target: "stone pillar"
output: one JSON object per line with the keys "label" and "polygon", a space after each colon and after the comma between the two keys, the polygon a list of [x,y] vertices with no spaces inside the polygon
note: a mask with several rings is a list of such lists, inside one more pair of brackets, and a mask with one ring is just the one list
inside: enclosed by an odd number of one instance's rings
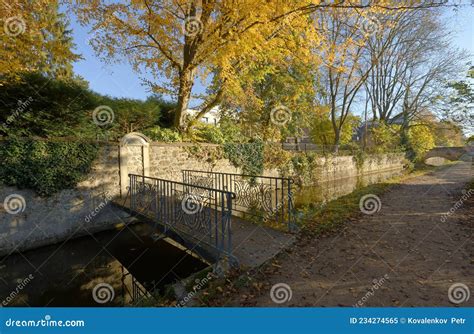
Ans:
{"label": "stone pillar", "polygon": [[149,144],[151,141],[144,134],[133,132],[126,135],[121,139],[119,152],[120,156],[120,195],[123,199],[127,195],[129,183],[129,173],[147,176],[150,176],[150,153]]}

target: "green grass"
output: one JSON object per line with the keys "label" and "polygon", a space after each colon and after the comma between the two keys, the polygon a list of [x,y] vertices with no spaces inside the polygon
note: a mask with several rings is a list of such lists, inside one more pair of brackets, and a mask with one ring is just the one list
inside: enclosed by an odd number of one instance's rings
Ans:
{"label": "green grass", "polygon": [[373,194],[378,196],[385,192],[386,190],[391,184],[387,183],[382,183],[369,186],[356,190],[350,194],[338,198],[329,202],[323,207],[308,213],[306,217],[303,218],[303,231],[312,236],[323,234],[336,230],[346,223],[347,221],[356,217],[360,214],[359,202],[364,195]]}
{"label": "green grass", "polygon": [[304,235],[309,235],[313,237],[319,235],[335,231],[344,226],[345,223],[359,216],[361,213],[359,204],[362,197],[369,194],[380,196],[390,188],[400,183],[405,180],[410,178],[427,174],[437,170],[448,168],[451,164],[438,167],[434,167],[422,164],[416,167],[416,169],[407,174],[392,178],[383,183],[374,184],[357,189],[351,193],[328,202],[326,205],[316,209],[312,209],[303,216],[301,224]]}

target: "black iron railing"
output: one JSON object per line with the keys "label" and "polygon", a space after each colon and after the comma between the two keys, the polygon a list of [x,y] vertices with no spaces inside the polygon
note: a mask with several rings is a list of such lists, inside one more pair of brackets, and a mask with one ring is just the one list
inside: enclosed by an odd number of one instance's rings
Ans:
{"label": "black iron railing", "polygon": [[197,186],[208,187],[233,192],[237,196],[233,202],[232,212],[237,215],[257,221],[273,227],[288,229],[290,231],[296,231],[292,189],[293,180],[286,178],[249,175],[191,170],[183,170],[183,183],[190,184]]}
{"label": "black iron railing", "polygon": [[201,246],[207,249],[211,248],[211,252],[219,257],[232,255],[232,233],[231,228],[232,202],[236,195],[228,191],[161,179],[130,174],[130,209],[153,220],[156,224],[160,224],[165,233],[170,232],[176,233],[192,245]]}
{"label": "black iron railing", "polygon": [[123,305],[125,306],[136,305],[140,303],[154,298],[138,280],[123,266],[121,266],[122,277],[121,278],[121,290]]}

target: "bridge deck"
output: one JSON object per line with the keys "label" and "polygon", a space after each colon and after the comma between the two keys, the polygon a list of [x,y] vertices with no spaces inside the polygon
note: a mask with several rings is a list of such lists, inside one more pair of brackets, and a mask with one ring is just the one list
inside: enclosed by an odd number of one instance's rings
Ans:
{"label": "bridge deck", "polygon": [[[268,227],[256,224],[232,215],[231,231],[232,229],[232,254],[237,260],[239,265],[243,268],[254,268],[261,265],[285,248],[291,245],[295,240],[295,236],[289,233],[282,232]],[[131,209],[129,199],[123,203],[114,202],[115,205],[128,212],[139,220],[153,226],[157,233],[164,233],[170,238],[188,248],[211,262],[216,260],[218,256],[215,251],[215,249],[208,244],[202,234],[195,230],[187,230],[177,227],[171,229],[165,230],[165,224],[157,220],[156,218]]]}

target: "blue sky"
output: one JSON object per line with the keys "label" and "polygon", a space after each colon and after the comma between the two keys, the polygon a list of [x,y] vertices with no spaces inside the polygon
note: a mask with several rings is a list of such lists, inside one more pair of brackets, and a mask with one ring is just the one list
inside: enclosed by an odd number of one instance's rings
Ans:
{"label": "blue sky", "polygon": [[[74,16],[69,15],[74,40],[76,44],[76,52],[80,53],[84,59],[76,63],[74,66],[75,73],[81,76],[90,83],[90,88],[97,92],[115,97],[126,97],[130,98],[145,99],[149,94],[147,87],[142,85],[141,76],[134,72],[129,64],[125,62],[109,64],[106,64],[97,57],[91,47],[86,41],[90,38],[89,29],[78,24]],[[447,18],[450,25],[456,33],[454,40],[454,44],[469,51],[472,55],[474,52],[474,8],[470,7],[466,7],[456,12],[449,10]],[[197,91],[202,91],[203,87],[198,84],[196,88]]]}

